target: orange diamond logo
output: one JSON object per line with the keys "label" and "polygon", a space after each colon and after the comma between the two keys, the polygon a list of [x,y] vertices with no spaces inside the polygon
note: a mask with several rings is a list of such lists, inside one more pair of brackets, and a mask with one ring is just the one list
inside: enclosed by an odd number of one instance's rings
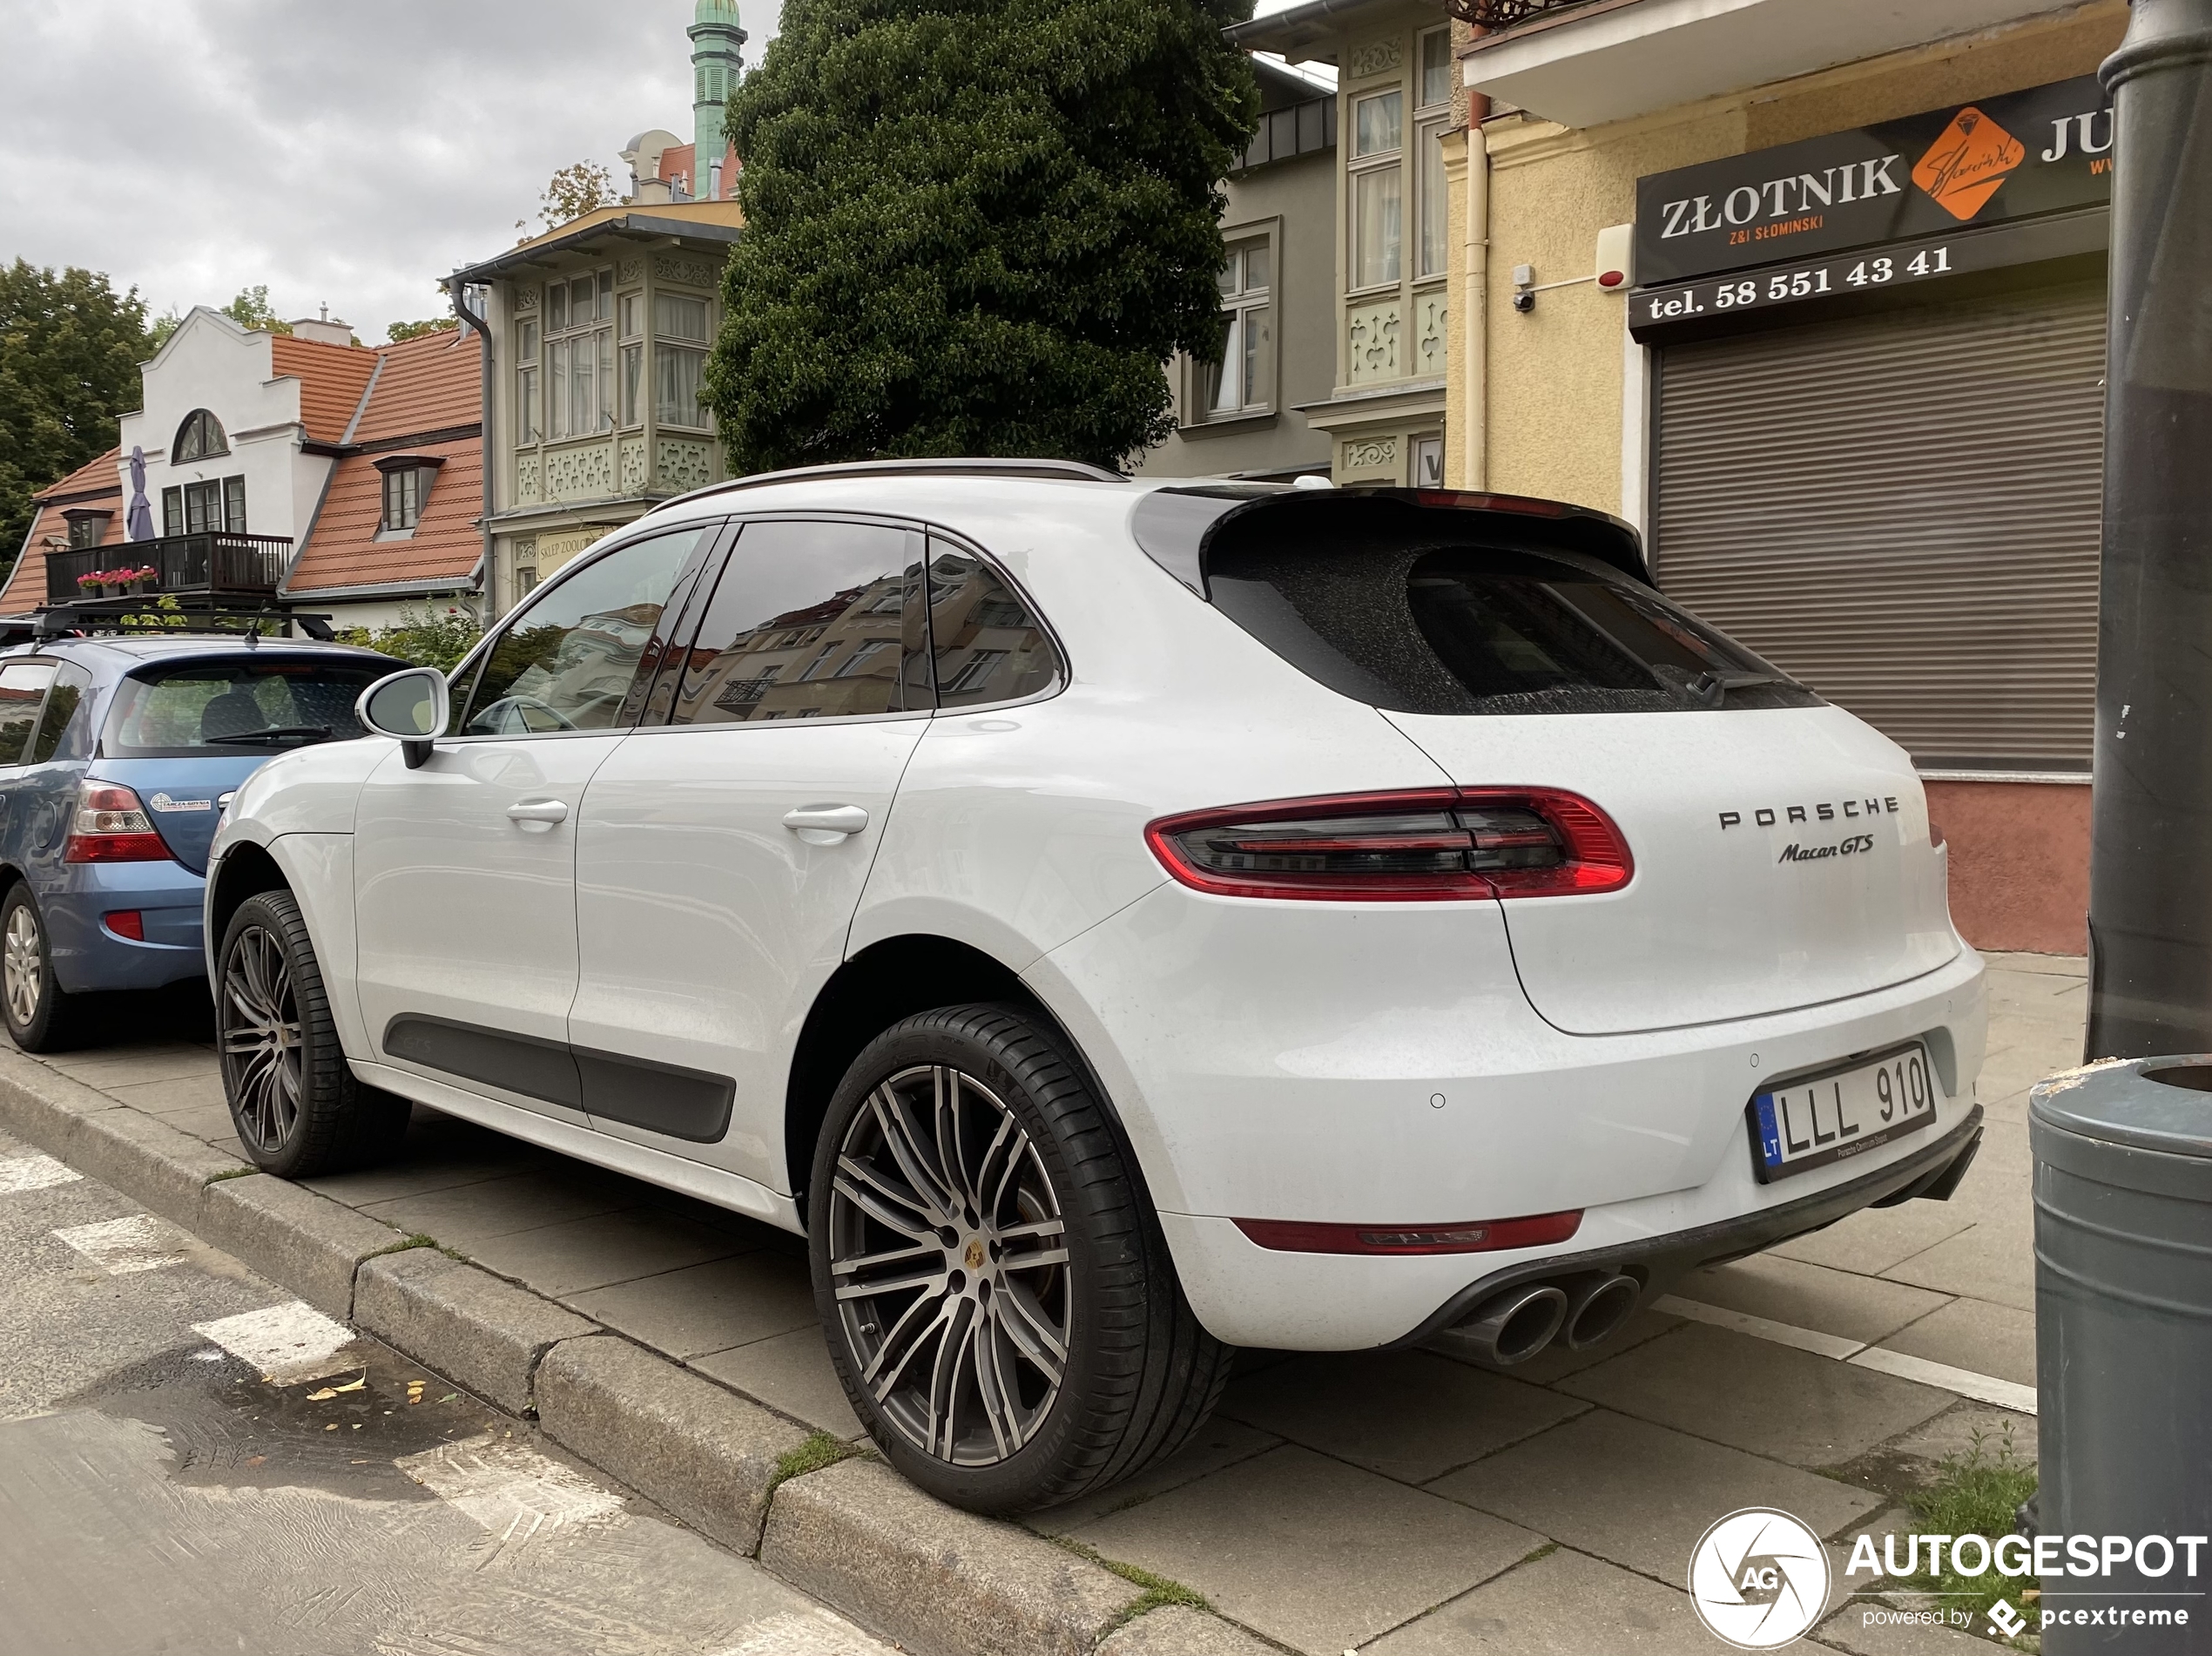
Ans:
{"label": "orange diamond logo", "polygon": [[1996,193],[2006,177],[2026,159],[2022,144],[1973,105],[1962,108],[1914,167],[1912,181],[1960,222],[1971,220]]}

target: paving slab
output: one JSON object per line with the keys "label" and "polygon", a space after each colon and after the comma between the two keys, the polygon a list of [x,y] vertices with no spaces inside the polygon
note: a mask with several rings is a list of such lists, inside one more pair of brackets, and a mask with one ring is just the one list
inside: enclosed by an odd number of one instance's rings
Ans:
{"label": "paving slab", "polygon": [[1288,1443],[1075,1530],[1073,1538],[1194,1588],[1231,1619],[1310,1656],[1334,1656],[1509,1567],[1543,1544],[1543,1538],[1521,1527]]}
{"label": "paving slab", "polygon": [[[1880,1605],[1861,1601],[1847,1605],[1817,1627],[1811,1638],[1852,1653],[1854,1656],[1991,1656],[1991,1652],[2006,1647],[1954,1627],[1898,1623],[1894,1619],[1902,1612]],[[1930,1613],[1915,1610],[1905,1614]]]}
{"label": "paving slab", "polygon": [[2038,1417],[1978,1403],[1963,1403],[1882,1447],[1885,1454],[1932,1463],[1969,1453],[1979,1441],[1986,1455],[1993,1457],[2008,1445],[2014,1459],[2033,1465],[2039,1460]]}
{"label": "paving slab", "polygon": [[[716,1245],[731,1256],[682,1267],[614,1286],[569,1294],[577,1309],[658,1349],[686,1360],[799,1330],[815,1331],[815,1344],[821,1344],[812,1286],[804,1266],[782,1256],[756,1250],[739,1253],[744,1240],[731,1234],[698,1227],[698,1234],[717,1238]],[[691,1223],[670,1218],[671,1224]]]}
{"label": "paving slab", "polygon": [[76,1053],[57,1055],[45,1061],[56,1071],[101,1090],[133,1084],[176,1081],[185,1082],[219,1075],[219,1061],[213,1048],[180,1045],[136,1050],[95,1048]]}
{"label": "paving slab", "polygon": [[1719,1647],[1697,1620],[1685,1593],[1583,1553],[1562,1548],[1524,1564],[1365,1646],[1365,1656],[1709,1656]]}
{"label": "paving slab", "polygon": [[2006,1220],[1984,1220],[1883,1271],[1886,1280],[1912,1284],[1957,1296],[1983,1300],[2032,1314],[2035,1305],[2033,1222],[2027,1215]]}
{"label": "paving slab", "polygon": [[1444,1477],[1427,1489],[1541,1532],[1566,1545],[1665,1581],[1684,1578],[1696,1539],[1718,1518],[1744,1505],[1766,1505],[1791,1513],[1824,1536],[1885,1504],[1874,1492],[1601,1409]]}
{"label": "paving slab", "polygon": [[1722,1266],[1692,1271],[1669,1290],[1676,1296],[1866,1343],[1878,1342],[1947,1304],[1946,1296],[1932,1291],[1777,1255],[1762,1254]]}
{"label": "paving slab", "polygon": [[924,1656],[1086,1656],[1141,1594],[1141,1589],[1082,1557],[1020,1529],[957,1511],[927,1496],[878,1461],[853,1459],[786,1481],[776,1490],[762,1544],[761,1561],[778,1574]]}
{"label": "paving slab", "polygon": [[1951,1404],[1952,1394],[1720,1328],[1693,1324],[1560,1383],[1563,1390],[1641,1418],[1802,1467],[1830,1466],[1843,1463],[1933,1416]]}
{"label": "paving slab", "polygon": [[1275,1656],[1275,1648],[1221,1619],[1186,1606],[1167,1605],[1139,1617],[1109,1637],[1096,1656]]}
{"label": "paving slab", "polygon": [[1307,1355],[1232,1382],[1218,1411],[1231,1419],[1403,1482],[1420,1484],[1558,1423],[1587,1406],[1570,1397],[1422,1350]]}
{"label": "paving slab", "polygon": [[1064,1505],[1027,1516],[1025,1522],[1043,1534],[1065,1535],[1094,1520],[1139,1505],[1154,1497],[1281,1444],[1282,1439],[1218,1415],[1210,1419],[1177,1453],[1129,1479]]}
{"label": "paving slab", "polygon": [[2036,1333],[2033,1312],[1977,1299],[1959,1298],[1880,1342],[1884,1348],[2033,1387],[2036,1384]]}
{"label": "paving slab", "polygon": [[405,1232],[429,1234],[442,1244],[464,1249],[496,1236],[617,1211],[637,1205],[640,1198],[632,1182],[569,1161],[557,1161],[502,1176],[362,1205],[364,1212]]}
{"label": "paving slab", "polygon": [[461,1249],[489,1268],[523,1282],[539,1293],[559,1297],[656,1275],[736,1254],[744,1245],[728,1234],[646,1206],[478,1240]]}
{"label": "paving slab", "polygon": [[690,1366],[813,1428],[849,1441],[865,1436],[864,1428],[853,1409],[833,1367],[819,1328],[811,1318],[806,1325],[783,1335],[693,1358]]}
{"label": "paving slab", "polygon": [[245,1152],[226,1104],[198,1104],[177,1109],[144,1112],[219,1151],[242,1157]]}
{"label": "paving slab", "polygon": [[1864,1209],[1820,1230],[1782,1242],[1766,1252],[1768,1256],[1787,1258],[1838,1270],[1874,1277],[1973,1226],[1973,1218],[1952,1203],[1913,1200],[1889,1209]]}

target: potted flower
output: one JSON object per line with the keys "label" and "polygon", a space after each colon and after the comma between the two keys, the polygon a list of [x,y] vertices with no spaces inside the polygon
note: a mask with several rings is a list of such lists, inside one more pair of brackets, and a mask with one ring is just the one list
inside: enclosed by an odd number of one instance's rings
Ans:
{"label": "potted flower", "polygon": [[129,591],[134,593],[145,593],[155,591],[158,585],[158,571],[155,566],[145,565],[128,571]]}
{"label": "potted flower", "polygon": [[77,583],[83,596],[89,598],[97,598],[104,596],[107,579],[107,572],[96,571],[77,578]]}

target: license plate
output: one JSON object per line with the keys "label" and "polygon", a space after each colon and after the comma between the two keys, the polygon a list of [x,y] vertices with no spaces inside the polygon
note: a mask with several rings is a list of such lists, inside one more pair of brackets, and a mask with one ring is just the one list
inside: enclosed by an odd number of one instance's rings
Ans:
{"label": "license plate", "polygon": [[1794,1078],[1781,1085],[1755,1094],[1750,1106],[1755,1171],[1761,1182],[1770,1182],[1873,1151],[1933,1124],[1937,1118],[1937,1092],[1924,1045],[1914,1042],[1820,1074]]}

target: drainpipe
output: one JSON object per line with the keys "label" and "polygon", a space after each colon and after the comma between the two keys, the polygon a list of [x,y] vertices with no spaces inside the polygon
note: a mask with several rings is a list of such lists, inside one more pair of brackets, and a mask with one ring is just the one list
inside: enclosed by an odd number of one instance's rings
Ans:
{"label": "drainpipe", "polygon": [[2212,1051],[2212,757],[2204,724],[2212,698],[2212,0],[2134,0],[2124,41],[2099,72],[2114,103],[2115,139],[2109,285],[2109,330],[2089,922],[2090,997],[2086,1056],[2128,1058]]}
{"label": "drainpipe", "polygon": [[472,579],[481,583],[482,593],[481,623],[488,629],[496,618],[496,598],[491,519],[494,507],[493,379],[494,360],[492,339],[485,317],[467,307],[465,281],[458,274],[448,279],[448,287],[454,311],[462,322],[478,334],[481,342],[480,440],[482,491],[482,550]]}
{"label": "drainpipe", "polygon": [[[1489,114],[1490,99],[1469,89],[1467,97],[1466,240],[1463,252],[1467,314],[1463,335],[1465,345],[1461,427],[1463,487],[1474,491],[1487,489],[1487,348],[1488,164],[1482,123]],[[1478,37],[1488,31],[1477,25],[1471,31]]]}

